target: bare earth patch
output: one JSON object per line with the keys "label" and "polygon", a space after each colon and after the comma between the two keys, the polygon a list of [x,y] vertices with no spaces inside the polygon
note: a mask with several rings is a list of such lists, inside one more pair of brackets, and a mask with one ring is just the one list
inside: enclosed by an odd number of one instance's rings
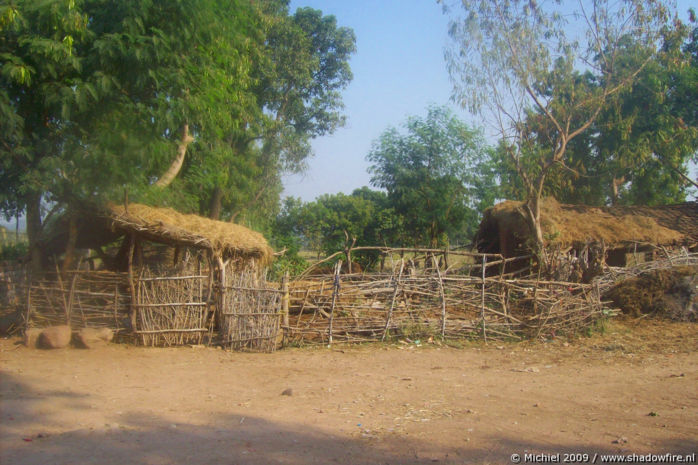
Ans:
{"label": "bare earth patch", "polygon": [[0,464],[271,464],[419,464],[508,463],[511,453],[538,452],[584,452],[691,453],[698,451],[698,324],[666,323],[646,319],[612,323],[605,333],[574,340],[516,344],[470,344],[458,349],[432,344],[404,344],[284,350],[271,354],[228,353],[214,348],[159,349],[113,345],[92,350],[66,349],[50,351],[32,350],[16,345],[17,339],[0,340]]}

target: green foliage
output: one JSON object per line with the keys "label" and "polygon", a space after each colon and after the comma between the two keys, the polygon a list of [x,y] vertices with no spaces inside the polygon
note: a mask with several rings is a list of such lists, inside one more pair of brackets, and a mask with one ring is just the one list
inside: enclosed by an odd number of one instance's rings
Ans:
{"label": "green foliage", "polygon": [[450,241],[468,241],[477,226],[480,211],[494,203],[494,174],[489,163],[490,154],[481,135],[461,122],[446,108],[430,107],[425,118],[412,117],[407,120],[404,134],[393,128],[386,130],[375,143],[367,158],[373,165],[369,168],[372,185],[386,190],[391,205],[403,222],[404,244],[437,246],[446,244]]}
{"label": "green foliage", "polygon": [[[685,25],[678,23],[664,31],[662,44],[656,56],[643,66],[633,85],[623,89],[609,97],[590,129],[568,143],[566,164],[556,166],[548,173],[543,190],[543,195],[552,195],[562,202],[601,205],[610,203],[652,205],[684,201],[688,188],[686,180],[688,161],[696,159],[698,147],[698,126],[692,103],[697,97],[694,84],[698,81],[698,62],[690,51],[698,33],[696,27],[691,34]],[[522,154],[520,161],[527,173],[537,173],[543,153],[551,151],[553,125],[539,111],[527,115],[524,127],[533,143]],[[524,199],[526,195],[525,187],[504,147],[500,145],[495,157],[506,198]],[[630,37],[625,37],[618,61],[630,67],[638,67],[638,61],[647,53],[640,53]],[[599,86],[593,80],[589,80],[587,86]]]}
{"label": "green foliage", "polygon": [[[63,1],[27,0],[0,6],[0,210],[10,217],[27,212],[30,241],[35,243],[41,230],[42,204],[50,203],[60,208],[81,199],[121,201],[126,190],[132,199],[241,221],[248,225],[265,226],[278,207],[281,173],[301,171],[310,152],[310,138],[330,133],[343,123],[341,91],[352,78],[347,60],[356,48],[352,30],[338,27],[335,18],[307,8],[290,15],[285,0],[244,1],[190,0],[99,0]],[[187,147],[182,169],[169,188],[153,185],[175,158],[186,126],[194,140]]]}
{"label": "green foliage", "polygon": [[[322,195],[312,202],[304,203],[299,199],[289,197],[284,200],[280,214],[276,218],[272,231],[272,241],[277,248],[282,247],[288,250],[287,255],[293,256],[302,248],[313,250],[319,255],[328,255],[342,250],[347,246],[357,246],[396,245],[401,243],[402,233],[400,220],[391,207],[386,194],[363,187],[354,191],[351,195],[342,194]],[[352,254],[352,260],[367,268],[376,263],[378,253],[369,251],[360,251]]]}
{"label": "green foliage", "polygon": [[[654,47],[669,18],[668,9],[661,1],[651,0],[593,0],[579,3],[577,9],[571,12],[559,2],[543,4],[526,0],[481,0],[460,3],[466,15],[452,20],[450,33],[454,47],[448,53],[449,70],[455,85],[455,94],[461,105],[486,117],[501,137],[500,148],[506,155],[523,187],[528,221],[539,252],[543,252],[544,244],[540,222],[540,201],[548,186],[549,177],[556,177],[559,169],[573,170],[569,165],[572,143],[577,139],[590,136],[604,108],[616,95],[630,88],[645,65],[654,56]],[[631,38],[637,59],[631,63],[623,52],[627,38]]]}
{"label": "green foliage", "polygon": [[18,242],[16,243],[12,243],[2,244],[0,247],[0,261],[14,261],[26,258],[29,250],[27,242]]}

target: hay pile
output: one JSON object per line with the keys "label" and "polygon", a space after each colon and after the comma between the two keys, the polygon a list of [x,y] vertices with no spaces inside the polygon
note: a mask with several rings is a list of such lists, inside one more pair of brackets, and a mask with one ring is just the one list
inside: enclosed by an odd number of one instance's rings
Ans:
{"label": "hay pile", "polygon": [[605,294],[604,298],[609,300],[625,314],[635,317],[651,314],[675,321],[698,321],[698,267],[685,266],[675,268],[650,271],[642,274],[637,277],[625,280],[615,286]]}
{"label": "hay pile", "polygon": [[238,256],[253,257],[265,264],[271,261],[273,252],[265,239],[261,234],[239,225],[221,221],[213,220],[196,215],[180,213],[170,208],[164,208],[152,207],[140,204],[129,204],[127,209],[122,205],[110,205],[109,210],[109,217],[113,228],[129,232],[134,232],[150,240],[172,244],[179,244],[208,249],[224,256]]}

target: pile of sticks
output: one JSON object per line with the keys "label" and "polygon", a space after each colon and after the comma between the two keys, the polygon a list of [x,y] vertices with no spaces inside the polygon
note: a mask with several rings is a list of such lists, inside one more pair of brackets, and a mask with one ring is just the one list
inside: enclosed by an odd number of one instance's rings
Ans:
{"label": "pile of sticks", "polygon": [[595,279],[594,283],[599,289],[602,295],[616,284],[624,280],[636,277],[644,273],[659,270],[664,270],[676,267],[685,266],[689,266],[698,267],[698,253],[690,252],[686,250],[670,251],[665,250],[662,258],[630,267],[610,267],[600,276]]}

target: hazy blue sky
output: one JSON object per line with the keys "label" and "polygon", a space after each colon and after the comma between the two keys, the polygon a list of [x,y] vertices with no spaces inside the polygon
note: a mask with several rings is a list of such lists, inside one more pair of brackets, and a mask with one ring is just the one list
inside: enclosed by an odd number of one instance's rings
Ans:
{"label": "hazy blue sky", "polygon": [[[309,6],[335,16],[339,25],[352,28],[356,34],[357,50],[350,64],[355,78],[344,92],[345,112],[348,118],[347,124],[332,135],[316,139],[313,144],[315,155],[309,162],[310,168],[305,175],[287,177],[284,181],[285,195],[299,196],[305,200],[311,200],[323,193],[349,192],[370,182],[365,159],[373,141],[389,126],[399,126],[408,116],[425,114],[429,104],[445,105],[449,103],[451,87],[443,56],[444,47],[447,43],[448,20],[435,0],[291,0],[291,12],[302,6]],[[459,112],[465,119],[465,113]]]}
{"label": "hazy blue sky", "polygon": [[[443,56],[448,40],[448,17],[443,14],[441,6],[432,0],[291,0],[292,13],[299,7],[308,6],[335,16],[339,25],[353,28],[357,39],[357,51],[350,63],[355,78],[344,93],[345,113],[348,118],[347,125],[331,135],[316,139],[313,144],[315,155],[309,162],[309,170],[303,175],[284,177],[285,195],[296,196],[308,201],[323,193],[350,192],[354,189],[369,184],[368,165],[365,159],[373,141],[389,126],[400,126],[410,115],[424,115],[429,104],[448,105],[466,122],[481,126],[464,111],[450,104],[451,85]],[[691,1],[681,0],[676,7],[685,20],[687,10],[695,4]]]}

